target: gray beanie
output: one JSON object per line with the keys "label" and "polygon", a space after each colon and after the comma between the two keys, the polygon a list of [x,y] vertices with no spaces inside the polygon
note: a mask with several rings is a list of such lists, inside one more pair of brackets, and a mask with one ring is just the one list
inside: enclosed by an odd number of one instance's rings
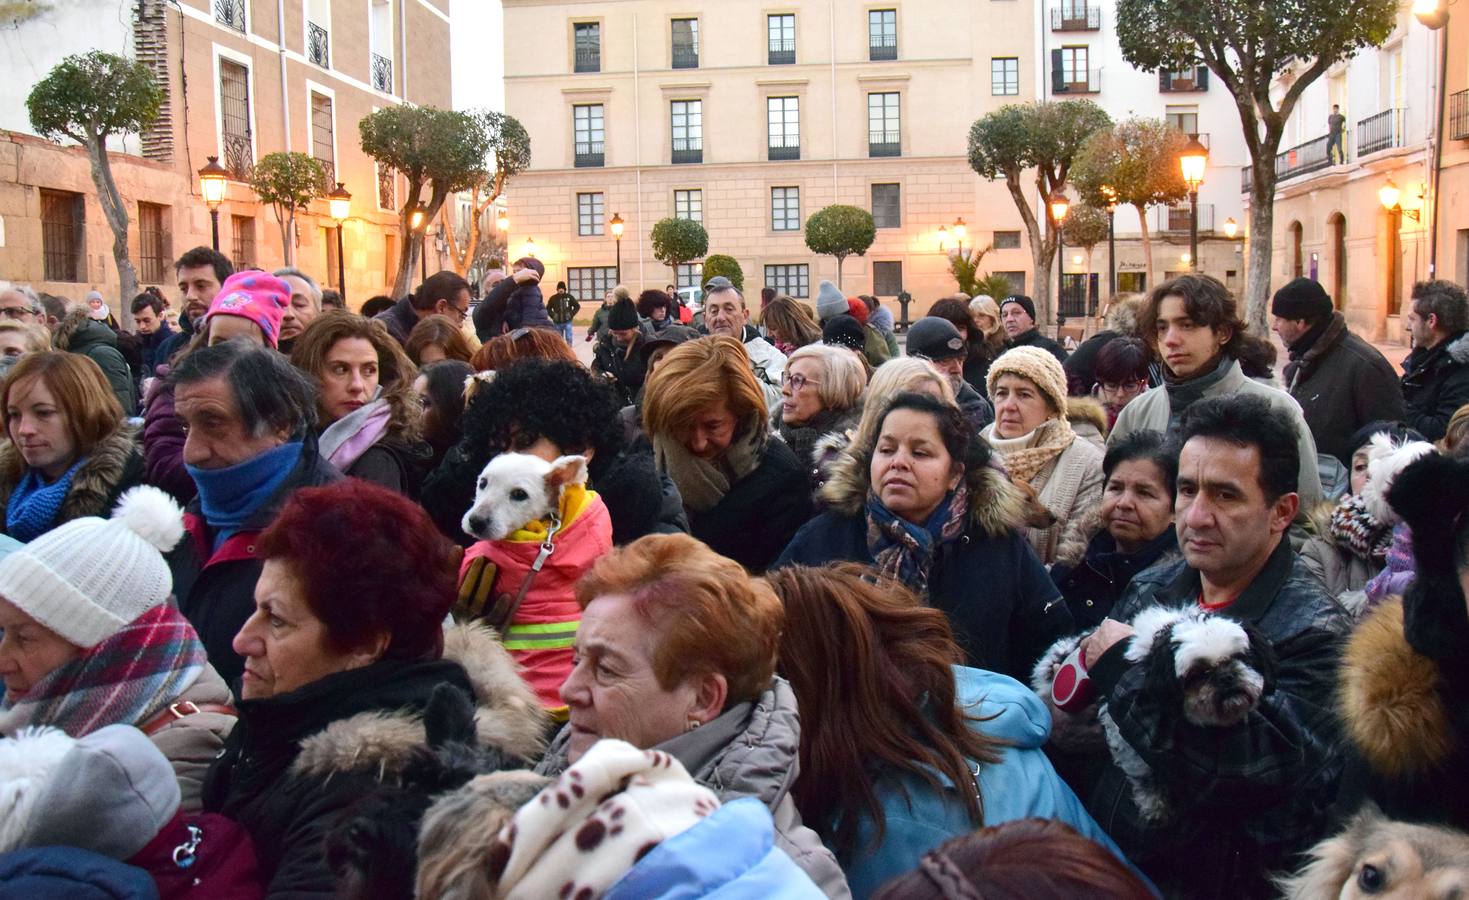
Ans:
{"label": "gray beanie", "polygon": [[839,315],[845,315],[850,313],[848,301],[839,288],[833,283],[829,281],[822,281],[819,285],[816,307],[818,322],[823,323]]}

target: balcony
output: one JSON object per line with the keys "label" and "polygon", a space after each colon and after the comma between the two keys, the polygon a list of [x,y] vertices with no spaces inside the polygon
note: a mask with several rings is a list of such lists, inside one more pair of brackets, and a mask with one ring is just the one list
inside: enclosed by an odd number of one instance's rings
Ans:
{"label": "balcony", "polygon": [[327,30],[313,22],[307,22],[308,56],[311,63],[324,68],[329,68],[329,43]]}
{"label": "balcony", "polygon": [[[1154,229],[1161,234],[1187,234],[1190,229],[1190,208],[1186,203],[1178,206],[1160,206],[1154,208]],[[1200,203],[1198,209],[1198,229],[1201,234],[1214,232],[1214,204]]]}
{"label": "balcony", "polygon": [[229,172],[232,180],[244,182],[250,179],[253,168],[253,153],[251,136],[247,133],[243,135],[226,133],[222,135],[223,165]]}
{"label": "balcony", "polygon": [[1449,109],[1448,129],[1449,139],[1458,140],[1469,140],[1469,88],[1449,96]]}
{"label": "balcony", "polygon": [[574,144],[574,166],[579,168],[586,167],[601,167],[605,166],[604,157],[604,141],[583,142],[579,141]]}
{"label": "balcony", "polygon": [[1403,146],[1406,127],[1406,109],[1390,109],[1359,121],[1357,126],[1356,152],[1359,157],[1382,150]]}
{"label": "balcony", "polygon": [[901,157],[900,133],[896,131],[885,131],[881,132],[869,132],[869,157],[873,158],[888,157]]}
{"label": "balcony", "polygon": [[574,72],[579,73],[593,73],[600,72],[600,48],[582,48],[575,49]]}
{"label": "balcony", "polygon": [[215,20],[220,24],[233,29],[243,34],[246,30],[245,5],[245,0],[214,0],[213,8]]}
{"label": "balcony", "polygon": [[897,59],[897,40],[895,35],[885,35],[883,36],[871,36],[869,46],[869,61],[891,61]]}
{"label": "balcony", "polygon": [[1210,70],[1205,66],[1199,66],[1175,71],[1159,70],[1159,91],[1166,93],[1176,93],[1203,92],[1208,90]]}
{"label": "balcony", "polygon": [[674,44],[672,52],[672,69],[688,69],[699,68],[699,49],[697,44]]}
{"label": "balcony", "polygon": [[768,60],[768,65],[791,65],[795,63],[795,43],[794,39],[785,40],[773,39],[769,41]]}
{"label": "balcony", "polygon": [[676,164],[687,164],[702,163],[702,137],[678,139],[673,139],[671,151],[671,163]]}
{"label": "balcony", "polygon": [[1075,6],[1052,7],[1050,11],[1051,30],[1065,32],[1100,30],[1100,6],[1075,7]]}
{"label": "balcony", "polygon": [[1099,93],[1101,89],[1100,84],[1100,70],[1094,69],[1084,73],[1059,69],[1052,69],[1052,86],[1054,94],[1074,94]]}
{"label": "balcony", "polygon": [[337,181],[334,161],[320,158],[315,158],[315,160],[322,170],[323,176],[320,183],[321,193],[324,195],[333,190]]}
{"label": "balcony", "polygon": [[798,136],[771,136],[769,140],[768,157],[770,161],[800,160],[800,144]]}
{"label": "balcony", "polygon": [[1331,165],[1327,155],[1328,137],[1323,136],[1297,146],[1277,155],[1275,162],[1275,171],[1278,182],[1327,168]]}
{"label": "balcony", "polygon": [[380,209],[391,210],[397,210],[396,197],[396,172],[393,168],[379,165],[377,171],[378,205]]}
{"label": "balcony", "polygon": [[371,53],[371,78],[373,87],[377,90],[386,93],[393,93],[393,64],[391,58],[375,53]]}

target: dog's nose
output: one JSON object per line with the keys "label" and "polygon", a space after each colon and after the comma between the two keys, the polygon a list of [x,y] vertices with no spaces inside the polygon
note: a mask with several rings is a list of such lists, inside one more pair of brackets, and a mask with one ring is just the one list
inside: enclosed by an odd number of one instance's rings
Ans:
{"label": "dog's nose", "polygon": [[484,519],[477,517],[470,517],[468,520],[469,529],[471,533],[478,535],[484,531],[486,524]]}

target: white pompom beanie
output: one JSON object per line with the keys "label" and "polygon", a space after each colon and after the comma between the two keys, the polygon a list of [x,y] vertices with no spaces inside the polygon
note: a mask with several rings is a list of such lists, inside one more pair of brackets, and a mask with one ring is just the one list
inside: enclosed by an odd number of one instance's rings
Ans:
{"label": "white pompom beanie", "polygon": [[0,596],[52,631],[81,648],[93,647],[168,598],[172,588],[171,572],[162,554],[175,546],[184,533],[181,508],[167,494],[156,488],[141,485],[124,493],[110,519],[88,517],[72,520],[42,535],[0,561]]}

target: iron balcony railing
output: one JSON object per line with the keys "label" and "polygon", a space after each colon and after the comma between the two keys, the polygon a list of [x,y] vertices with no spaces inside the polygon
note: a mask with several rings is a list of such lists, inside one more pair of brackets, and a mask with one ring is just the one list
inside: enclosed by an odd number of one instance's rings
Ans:
{"label": "iron balcony railing", "polygon": [[1331,165],[1327,152],[1329,137],[1322,137],[1306,142],[1277,155],[1275,162],[1277,182],[1282,181],[1327,168]]}
{"label": "iron balcony railing", "polygon": [[217,22],[244,34],[246,29],[245,8],[245,0],[214,0],[214,15]]}
{"label": "iron balcony railing", "polygon": [[881,36],[870,36],[869,51],[869,61],[888,61],[897,59],[897,40],[895,35],[883,35]]}
{"label": "iron balcony railing", "polygon": [[371,72],[373,88],[385,93],[393,93],[393,64],[392,59],[374,52],[371,56]]}
{"label": "iron balcony railing", "polygon": [[1456,140],[1469,140],[1469,88],[1449,96],[1449,138]]}
{"label": "iron balcony railing", "polygon": [[691,44],[674,44],[672,54],[672,68],[678,69],[699,68],[699,49],[697,43]]}
{"label": "iron balcony railing", "polygon": [[604,167],[604,142],[600,141],[585,142],[577,141],[574,147],[574,167]]}
{"label": "iron balcony railing", "polygon": [[1357,127],[1356,153],[1360,156],[1386,149],[1403,146],[1406,121],[1406,109],[1389,109],[1358,122]]}
{"label": "iron balcony railing", "polygon": [[1053,93],[1097,93],[1101,92],[1100,81],[1100,69],[1092,69],[1085,73],[1061,71],[1053,72]]}
{"label": "iron balcony railing", "polygon": [[1052,31],[1087,31],[1100,29],[1100,6],[1077,7],[1071,6],[1051,7],[1050,14]]}
{"label": "iron balcony railing", "polygon": [[772,135],[769,139],[768,156],[769,161],[800,160],[800,142],[798,136],[781,137]]}
{"label": "iron balcony railing", "polygon": [[325,68],[329,68],[329,43],[327,30],[314,22],[307,22],[308,44],[308,55],[311,62],[316,65]]}
{"label": "iron balcony railing", "polygon": [[[1155,218],[1154,227],[1157,232],[1167,234],[1187,234],[1190,228],[1190,206],[1185,203],[1177,206],[1163,206],[1155,207]],[[1198,228],[1201,233],[1212,233],[1214,229],[1214,204],[1202,203],[1198,207]]]}
{"label": "iron balcony railing", "polygon": [[672,139],[671,155],[671,162],[677,164],[702,163],[702,137],[696,138]]}
{"label": "iron balcony railing", "polygon": [[899,131],[881,131],[869,133],[869,157],[897,157],[901,155],[900,136]]}
{"label": "iron balcony railing", "polygon": [[768,59],[768,65],[787,65],[795,63],[795,39],[786,40],[778,39],[769,40]]}
{"label": "iron balcony railing", "polygon": [[578,48],[575,52],[574,71],[578,73],[600,72],[600,48]]}
{"label": "iron balcony railing", "polygon": [[319,186],[323,195],[330,192],[336,184],[335,169],[334,161],[320,158],[315,158],[315,160],[322,170],[323,176]]}
{"label": "iron balcony railing", "polygon": [[1178,71],[1159,70],[1159,92],[1172,93],[1199,92],[1208,91],[1210,69],[1202,65]]}
{"label": "iron balcony railing", "polygon": [[248,133],[243,135],[226,133],[222,136],[223,150],[223,165],[229,172],[232,179],[243,182],[250,179],[253,168],[253,154],[251,137]]}
{"label": "iron balcony railing", "polygon": [[378,166],[377,173],[378,205],[380,209],[393,210],[397,209],[396,198],[396,172],[392,167]]}

